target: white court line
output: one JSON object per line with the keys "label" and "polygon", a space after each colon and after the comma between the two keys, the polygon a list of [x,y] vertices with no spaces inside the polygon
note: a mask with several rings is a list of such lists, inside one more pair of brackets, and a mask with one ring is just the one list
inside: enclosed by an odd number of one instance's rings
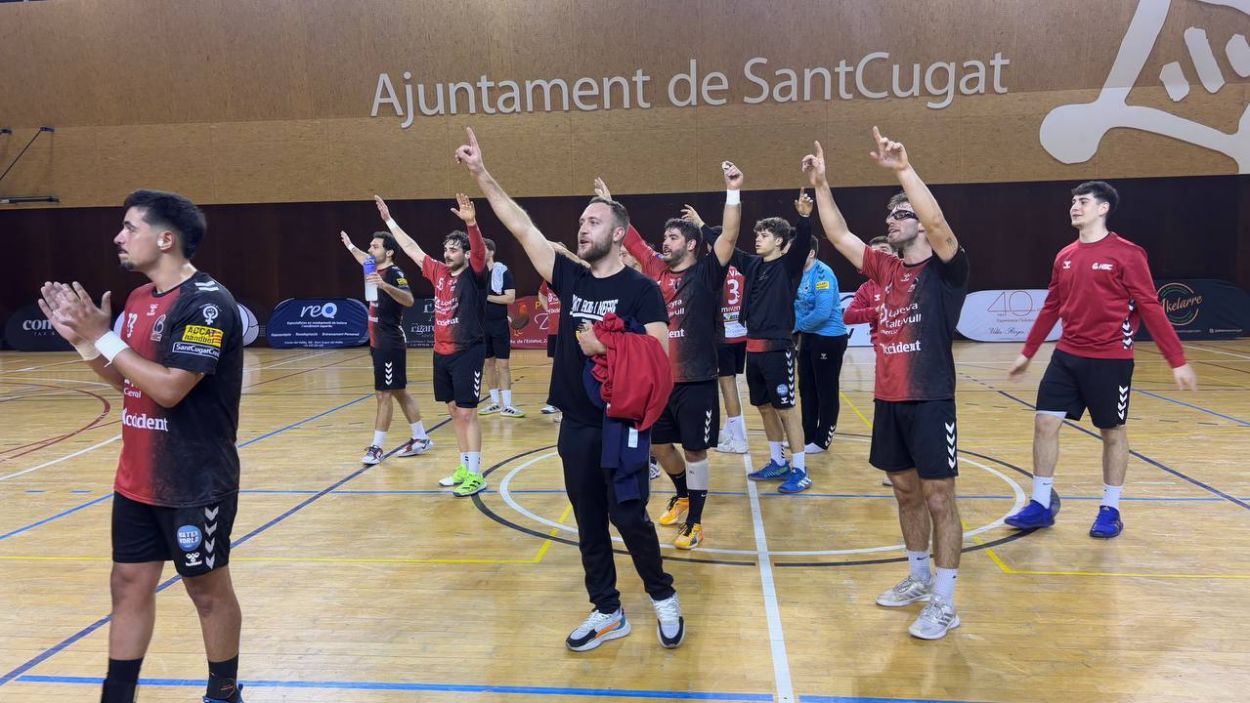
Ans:
{"label": "white court line", "polygon": [[275,368],[281,366],[298,361],[302,361],[321,356],[333,353],[334,350],[329,350],[295,357],[295,358],[272,364],[259,366],[248,370],[255,371]]}
{"label": "white court line", "polygon": [[3,476],[0,476],[0,481],[4,481],[13,478],[53,465],[84,454],[109,444],[120,439],[122,435],[118,434],[108,439],[86,448],[77,451],[62,457],[44,463],[39,465]]}
{"label": "white court line", "polygon": [[1217,349],[1212,349],[1207,347],[1196,345],[1191,343],[1185,345],[1186,347],[1212,353],[1220,354],[1237,358],[1250,360],[1250,355],[1241,354]]}
{"label": "white court line", "polygon": [[67,384],[81,384],[101,386],[112,388],[111,384],[97,381],[70,379],[50,377],[26,377],[20,380],[14,379],[11,383],[20,383],[24,381],[50,381]]}
{"label": "white court line", "polygon": [[[498,490],[501,499],[516,512],[534,521],[556,530],[576,535],[577,529],[538,515],[517,503],[511,494],[509,488],[511,480],[516,474],[543,459],[556,455],[552,452],[531,459],[511,470],[500,483]],[[1004,481],[1011,489],[1014,497],[1013,504],[1001,517],[983,526],[964,532],[965,544],[972,538],[1002,526],[1006,517],[1017,512],[1027,504],[1028,498],[1018,484],[1001,472],[981,462],[961,456],[959,462],[977,466]],[[771,551],[770,556],[781,557],[841,556],[905,551],[905,545],[900,543],[886,546],[820,550],[793,550]],[[704,553],[748,556],[757,554],[757,550],[699,547],[697,551]],[[842,439],[866,443],[870,442],[869,438],[845,437]],[[661,542],[661,549],[676,549],[672,544]],[[623,543],[620,537],[611,537],[614,542]]]}
{"label": "white court line", "polygon": [[[764,528],[758,493],[755,482],[747,479],[747,487],[751,510],[757,556],[769,633],[769,640],[776,690],[776,699],[778,703],[792,703],[795,699],[779,608],[774,576]],[[750,474],[753,469],[750,453],[743,455],[745,474]]]}
{"label": "white court line", "polygon": [[69,360],[34,366],[25,367],[17,369],[0,370],[0,374],[4,374],[23,373],[40,369],[74,363],[79,361],[79,359],[69,359]]}

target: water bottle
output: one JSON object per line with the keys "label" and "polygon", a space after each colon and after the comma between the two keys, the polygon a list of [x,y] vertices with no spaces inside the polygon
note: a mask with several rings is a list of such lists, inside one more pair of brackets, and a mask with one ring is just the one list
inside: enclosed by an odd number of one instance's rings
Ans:
{"label": "water bottle", "polygon": [[[374,257],[370,255],[365,257],[363,264],[363,272],[366,277],[376,273],[376,261]],[[378,299],[378,293],[377,286],[372,283],[366,282],[365,287],[365,300],[368,302],[376,302]]]}

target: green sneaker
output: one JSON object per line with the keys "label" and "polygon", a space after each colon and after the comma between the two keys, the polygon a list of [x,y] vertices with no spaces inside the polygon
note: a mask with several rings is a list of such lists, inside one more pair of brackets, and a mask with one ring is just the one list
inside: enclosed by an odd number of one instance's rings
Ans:
{"label": "green sneaker", "polygon": [[483,476],[476,474],[469,474],[461,484],[452,491],[456,497],[467,497],[478,493],[486,489],[487,484]]}
{"label": "green sneaker", "polygon": [[462,483],[471,475],[466,465],[460,464],[453,474],[439,480],[439,486],[448,487],[456,486]]}

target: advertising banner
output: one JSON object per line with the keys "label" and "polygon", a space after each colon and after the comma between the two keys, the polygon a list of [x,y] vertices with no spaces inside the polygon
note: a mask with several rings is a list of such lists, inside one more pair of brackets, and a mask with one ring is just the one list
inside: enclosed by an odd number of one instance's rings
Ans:
{"label": "advertising banner", "polygon": [[272,348],[333,348],[359,346],[368,342],[368,308],[361,302],[355,299],[339,298],[335,299],[289,299],[279,303],[274,310],[267,327],[267,340]]}

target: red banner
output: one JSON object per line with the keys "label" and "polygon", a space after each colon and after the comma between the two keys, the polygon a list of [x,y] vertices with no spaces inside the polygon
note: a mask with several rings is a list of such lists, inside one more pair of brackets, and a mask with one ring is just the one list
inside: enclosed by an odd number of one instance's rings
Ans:
{"label": "red banner", "polygon": [[517,297],[515,302],[509,306],[509,313],[511,340],[511,346],[515,349],[546,349],[546,341],[550,327],[547,313],[537,304],[537,296],[532,296]]}

